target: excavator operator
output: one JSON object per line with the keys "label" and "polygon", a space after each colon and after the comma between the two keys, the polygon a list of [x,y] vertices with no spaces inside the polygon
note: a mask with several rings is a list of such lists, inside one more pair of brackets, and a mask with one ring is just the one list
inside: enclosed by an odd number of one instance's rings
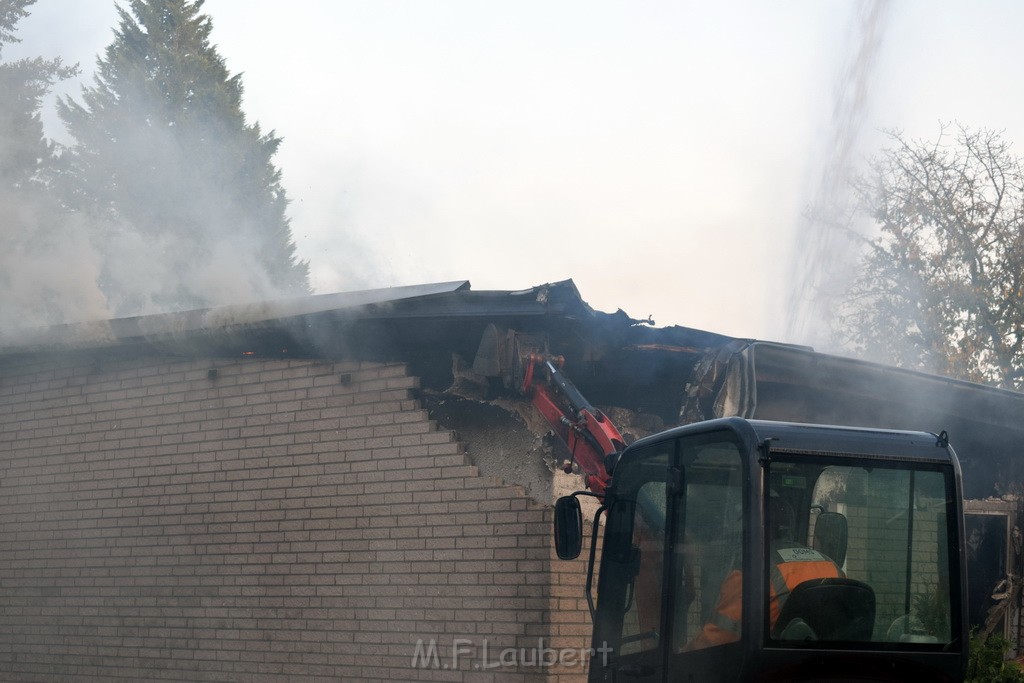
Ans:
{"label": "excavator operator", "polygon": [[[768,522],[770,530],[769,536],[774,563],[770,575],[770,628],[774,627],[783,606],[791,591],[802,582],[813,579],[842,577],[843,573],[831,559],[818,551],[804,546],[795,540],[797,526],[795,510],[786,500],[773,491],[770,498]],[[742,608],[742,571],[733,568],[722,583],[714,614],[693,640],[686,644],[684,650],[690,651],[725,644],[739,640]]]}

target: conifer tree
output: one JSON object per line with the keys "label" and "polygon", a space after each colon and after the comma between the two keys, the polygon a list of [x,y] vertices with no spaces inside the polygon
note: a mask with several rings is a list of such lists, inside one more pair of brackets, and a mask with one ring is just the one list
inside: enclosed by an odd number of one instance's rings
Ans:
{"label": "conifer tree", "polygon": [[126,9],[119,6],[119,24],[113,41],[99,60],[93,87],[83,88],[81,103],[67,97],[58,101],[58,112],[74,140],[66,157],[66,201],[104,226],[100,243],[105,255],[103,286],[120,314],[205,306],[308,292],[308,265],[296,260],[280,173],[272,161],[282,139],[247,121],[242,109],[241,75],[231,75],[210,38],[212,23],[201,11],[204,0],[130,0]]}

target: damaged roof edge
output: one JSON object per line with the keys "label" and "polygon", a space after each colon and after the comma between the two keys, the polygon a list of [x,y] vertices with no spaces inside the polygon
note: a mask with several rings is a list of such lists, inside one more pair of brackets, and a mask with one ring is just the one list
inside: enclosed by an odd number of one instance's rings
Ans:
{"label": "damaged roof edge", "polygon": [[[788,356],[797,360],[787,367],[792,371],[784,376],[792,385],[798,382],[797,378],[806,377],[809,368],[820,375],[833,374],[829,384],[823,380],[823,384],[834,386],[834,377],[838,375],[860,379],[865,396],[873,394],[871,382],[878,382],[878,377],[885,376],[889,382],[898,382],[928,384],[928,392],[922,391],[920,397],[935,400],[935,392],[952,391],[978,392],[1018,402],[1018,408],[1024,403],[1024,393],[1016,390],[959,379],[921,370],[899,367],[864,359],[816,351],[809,347],[801,347],[758,340],[739,353],[752,351],[759,355],[755,363],[761,363],[768,354],[776,355],[775,363]],[[802,365],[798,374],[795,370],[797,362]]]}
{"label": "damaged roof edge", "polygon": [[184,341],[212,341],[230,336],[234,342],[249,335],[287,327],[291,331],[315,325],[346,320],[476,318],[554,316],[565,319],[587,319],[613,321],[616,326],[628,327],[643,324],[620,311],[610,314],[596,311],[585,302],[574,282],[568,279],[517,291],[499,290],[472,291],[468,280],[315,295],[286,299],[159,314],[74,323],[14,331],[0,331],[0,355],[108,348],[131,344],[198,350],[204,346],[179,345]]}
{"label": "damaged roof edge", "polygon": [[[524,290],[465,290],[452,295],[434,297],[423,300],[396,302],[386,307],[370,307],[360,312],[360,316],[368,319],[377,318],[487,318],[553,315],[569,319],[593,319],[602,314],[591,308],[582,298],[572,279],[539,285]],[[632,320],[622,314],[628,323],[637,323]]]}
{"label": "damaged roof edge", "polygon": [[376,305],[390,305],[398,302],[466,291],[471,288],[468,279],[432,284],[393,287],[350,292],[324,294],[195,310],[67,324],[9,332],[0,332],[0,355],[50,350],[98,348],[112,346],[132,341],[170,339],[221,329],[265,326],[274,321],[334,311],[354,311]]}

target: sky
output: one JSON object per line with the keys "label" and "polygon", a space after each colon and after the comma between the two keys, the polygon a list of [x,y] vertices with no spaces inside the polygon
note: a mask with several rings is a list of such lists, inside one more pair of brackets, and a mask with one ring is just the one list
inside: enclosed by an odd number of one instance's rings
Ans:
{"label": "sky", "polygon": [[[884,130],[899,129],[912,138],[935,139],[943,122],[1000,130],[1011,143],[1021,136],[1022,97],[1016,70],[1024,3],[904,0],[893,4],[829,0],[759,2],[611,1],[344,0],[207,0],[203,11],[213,19],[212,40],[232,73],[242,73],[246,117],[284,138],[276,159],[289,199],[293,235],[317,293],[469,279],[474,289],[516,290],[571,277],[592,307],[730,335],[822,345],[812,331],[787,325],[790,294],[798,274],[796,253],[809,242],[802,216],[819,191],[840,132],[854,142],[853,164],[859,167],[885,144]],[[83,73],[57,90],[78,99],[118,21],[113,0],[38,0],[18,29],[22,44],[5,48],[4,59],[41,55],[79,64]],[[870,28],[879,39],[860,75],[861,98],[849,99],[850,65],[865,54],[865,19],[874,7]],[[852,109],[859,115],[854,130],[839,130],[836,115]],[[47,134],[68,141],[54,115],[46,113]]]}

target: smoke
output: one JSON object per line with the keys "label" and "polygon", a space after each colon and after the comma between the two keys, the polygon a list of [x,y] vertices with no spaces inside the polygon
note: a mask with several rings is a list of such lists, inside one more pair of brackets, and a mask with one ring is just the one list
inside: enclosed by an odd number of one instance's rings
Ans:
{"label": "smoke", "polygon": [[[206,114],[199,104],[179,113],[162,101],[159,89],[144,89],[131,92],[127,109],[137,116],[125,116],[118,130],[83,129],[96,136],[83,164],[69,147],[58,160],[36,153],[18,167],[21,180],[0,183],[0,229],[5,247],[0,254],[0,323],[5,340],[27,339],[35,327],[251,302],[293,296],[306,290],[287,268],[290,239],[283,216],[286,202],[270,163],[277,144],[273,136],[261,135],[258,126],[238,133],[232,121]],[[44,149],[40,110],[32,113],[30,104],[13,105],[19,84],[13,78],[0,80],[0,162],[12,166],[26,155],[21,151],[32,147]],[[69,109],[80,114],[83,110],[69,100]],[[111,153],[112,163],[95,150]]]}
{"label": "smoke", "polygon": [[125,222],[114,225],[79,212],[57,210],[34,194],[6,193],[0,212],[0,229],[6,246],[0,253],[0,323],[7,338],[15,337],[15,331],[38,327],[281,298],[290,294],[272,283],[259,253],[262,243],[251,231],[232,224],[208,227],[218,237],[203,240],[201,245],[175,233],[144,234]]}
{"label": "smoke", "polygon": [[[104,227],[94,226],[92,233],[96,240],[101,233],[109,238],[102,254],[96,254],[98,267],[94,272],[98,279],[91,284],[96,288],[101,274],[107,303],[117,316],[157,314],[175,310],[242,303],[284,297],[284,293],[273,285],[253,248],[254,243],[241,233],[226,228],[217,240],[204,246],[201,254],[195,254],[195,245],[174,234],[144,235],[126,224],[112,231]],[[171,297],[177,302],[194,302],[177,305],[170,302]]]}
{"label": "smoke", "polygon": [[798,226],[792,270],[794,281],[788,298],[786,339],[826,349],[830,344],[834,311],[852,283],[859,255],[858,230],[849,182],[854,172],[865,120],[869,108],[872,81],[882,43],[889,5],[888,0],[864,0],[857,4],[856,15],[851,23],[848,44],[849,57],[838,78],[826,152],[819,182],[813,193],[810,205]]}
{"label": "smoke", "polygon": [[61,322],[73,322],[110,317],[106,299],[98,285],[101,269],[101,260],[88,237],[88,231],[76,216],[61,216],[59,225],[48,224],[40,207],[21,197],[20,201],[3,201],[0,213],[0,229],[4,234],[5,247],[0,253],[0,327],[8,334],[13,330],[49,325]]}

